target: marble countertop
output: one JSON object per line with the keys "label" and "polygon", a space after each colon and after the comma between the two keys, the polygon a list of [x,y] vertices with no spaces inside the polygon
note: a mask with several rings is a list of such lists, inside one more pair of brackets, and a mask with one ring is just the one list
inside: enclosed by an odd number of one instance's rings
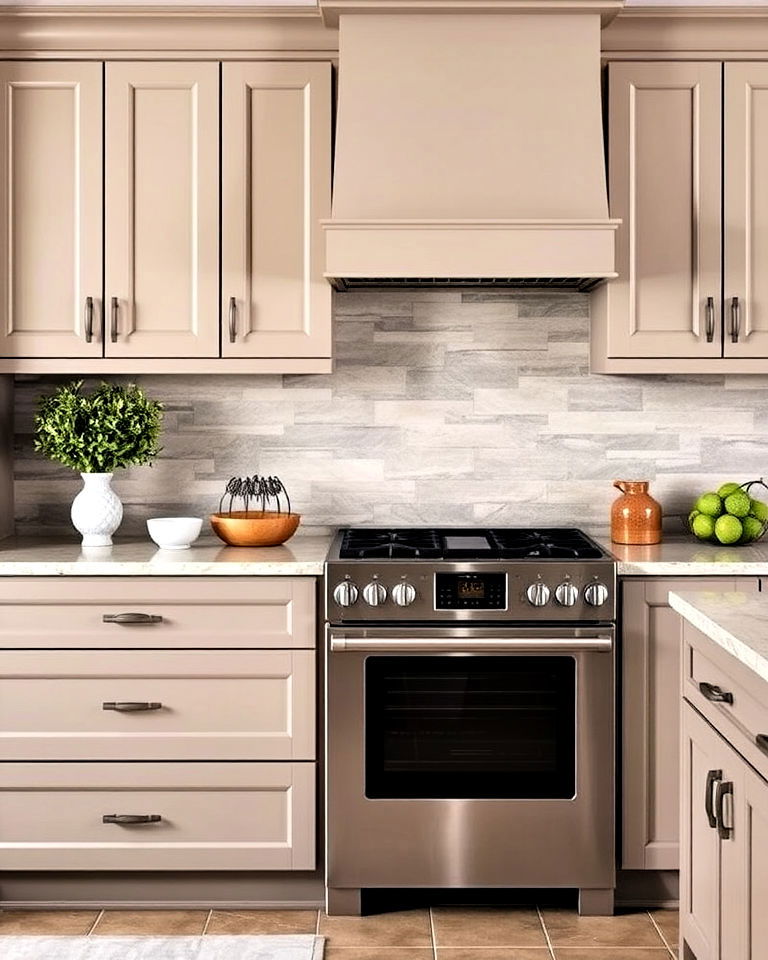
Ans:
{"label": "marble countertop", "polygon": [[620,545],[611,542],[609,535],[593,535],[594,539],[616,558],[618,576],[768,576],[768,539],[758,544],[740,547],[728,547],[704,543],[682,535],[666,536],[661,544],[649,546]]}
{"label": "marble countertop", "polygon": [[213,538],[200,539],[187,550],[175,551],[160,550],[150,540],[117,541],[111,548],[83,548],[74,540],[59,540],[10,538],[0,541],[0,576],[290,576],[320,576],[323,572],[325,559],[331,540],[330,536],[297,535],[282,546],[253,548],[245,547],[230,547]]}
{"label": "marble countertop", "polygon": [[683,591],[669,593],[670,605],[694,626],[763,679],[768,681],[768,599],[761,594],[749,594],[738,592],[708,592],[689,593]]}

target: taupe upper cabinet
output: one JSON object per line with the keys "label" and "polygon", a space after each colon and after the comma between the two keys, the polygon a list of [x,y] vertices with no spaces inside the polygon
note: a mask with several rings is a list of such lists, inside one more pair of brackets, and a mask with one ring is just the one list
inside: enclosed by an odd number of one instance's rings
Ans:
{"label": "taupe upper cabinet", "polygon": [[593,314],[592,371],[609,373],[764,372],[768,369],[768,282],[760,268],[768,253],[768,64],[704,62],[616,62],[609,65],[609,178],[611,215],[623,219],[617,238],[618,277],[595,295]]}
{"label": "taupe upper cabinet", "polygon": [[219,350],[218,295],[219,63],[175,63],[129,62],[106,64],[105,211],[105,308],[106,320],[105,353],[106,357],[218,357]]}
{"label": "taupe upper cabinet", "polygon": [[98,63],[59,62],[53,63],[0,62],[0,224],[0,356],[101,358],[100,316],[102,280],[102,65]]}
{"label": "taupe upper cabinet", "polygon": [[0,215],[8,226],[0,240],[0,373],[316,373],[331,370],[331,290],[323,276],[321,219],[330,215],[331,68],[328,62],[146,61],[97,63],[0,62]]}
{"label": "taupe upper cabinet", "polygon": [[222,352],[225,357],[331,357],[331,290],[323,275],[323,244],[316,224],[330,212],[330,149],[331,83],[329,63],[224,63],[222,66]]}

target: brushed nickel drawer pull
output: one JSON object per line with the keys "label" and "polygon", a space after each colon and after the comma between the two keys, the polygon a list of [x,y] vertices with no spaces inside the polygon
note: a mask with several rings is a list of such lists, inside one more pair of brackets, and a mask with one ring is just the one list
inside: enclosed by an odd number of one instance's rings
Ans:
{"label": "brushed nickel drawer pull", "polygon": [[707,297],[706,306],[706,341],[709,343],[713,342],[715,329],[715,313],[714,298],[710,296],[711,297]]}
{"label": "brushed nickel drawer pull", "polygon": [[160,623],[164,620],[161,615],[133,612],[128,612],[117,614],[103,614],[103,622],[123,625],[146,624],[153,624]]}
{"label": "brushed nickel drawer pull", "polygon": [[733,343],[737,343],[739,340],[740,324],[740,314],[739,297],[733,297],[731,301],[731,339]]}
{"label": "brushed nickel drawer pull", "polygon": [[734,701],[733,694],[727,691],[722,690],[722,688],[716,685],[703,681],[698,683],[699,689],[705,698],[712,702],[724,703],[732,705]]}
{"label": "brushed nickel drawer pull", "polygon": [[230,343],[235,343],[237,339],[237,302],[235,297],[230,297],[229,304],[229,339]]}
{"label": "brushed nickel drawer pull", "polygon": [[84,325],[85,339],[87,343],[91,343],[93,339],[93,327],[94,305],[93,297],[87,296],[85,303],[85,318]]}
{"label": "brushed nickel drawer pull", "polygon": [[127,713],[134,712],[144,712],[160,710],[163,706],[162,702],[116,701],[105,701],[102,705],[102,710]]}
{"label": "brushed nickel drawer pull", "polygon": [[124,814],[113,814],[109,815],[103,815],[102,820],[103,824],[132,825],[136,825],[162,822],[162,816],[155,814],[138,815]]}

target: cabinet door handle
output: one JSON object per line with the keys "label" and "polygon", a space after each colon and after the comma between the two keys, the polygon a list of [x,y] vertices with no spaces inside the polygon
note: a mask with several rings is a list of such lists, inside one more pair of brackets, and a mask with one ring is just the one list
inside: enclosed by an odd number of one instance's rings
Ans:
{"label": "cabinet door handle", "polygon": [[733,343],[737,343],[739,340],[740,326],[740,311],[739,298],[735,296],[731,299],[731,322],[730,327],[731,339]]}
{"label": "cabinet door handle", "polygon": [[712,829],[717,827],[717,820],[714,812],[713,803],[713,788],[715,784],[722,780],[722,770],[709,770],[707,775],[705,789],[705,809],[709,825]]}
{"label": "cabinet door handle", "polygon": [[125,713],[136,712],[144,712],[160,710],[164,705],[160,702],[151,702],[147,701],[143,702],[135,701],[106,701],[101,704],[104,711],[112,711]]}
{"label": "cabinet door handle", "polygon": [[131,825],[136,825],[162,822],[162,816],[155,814],[147,814],[143,815],[131,814],[111,814],[109,815],[103,815],[102,820],[103,824]]}
{"label": "cabinet door handle", "polygon": [[132,612],[112,614],[103,614],[102,619],[104,623],[113,623],[123,625],[146,624],[154,624],[163,622],[163,617],[160,615]]}
{"label": "cabinet door handle", "polygon": [[717,784],[715,803],[715,814],[717,821],[718,837],[723,840],[729,840],[733,829],[732,821],[726,824],[725,819],[725,800],[727,796],[733,796],[733,783],[729,781],[722,781]]}
{"label": "cabinet door handle", "polygon": [[111,297],[111,312],[110,335],[110,339],[112,343],[116,343],[118,339],[119,307],[119,301],[117,297]]}
{"label": "cabinet door handle", "polygon": [[768,754],[768,735],[764,734],[757,734],[755,738],[755,742],[757,746],[763,753]]}
{"label": "cabinet door handle", "polygon": [[85,339],[87,343],[91,343],[93,339],[93,326],[94,304],[93,297],[89,296],[85,299],[84,322],[84,329]]}
{"label": "cabinet door handle", "polygon": [[229,302],[229,339],[230,343],[235,343],[237,339],[237,302],[235,297],[230,297]]}
{"label": "cabinet door handle", "polygon": [[706,336],[706,341],[710,343],[714,341],[715,323],[715,314],[714,297],[707,297],[705,312],[706,312],[705,330]]}
{"label": "cabinet door handle", "polygon": [[733,704],[734,700],[732,693],[722,690],[719,686],[703,681],[698,684],[700,691],[707,700],[720,703]]}

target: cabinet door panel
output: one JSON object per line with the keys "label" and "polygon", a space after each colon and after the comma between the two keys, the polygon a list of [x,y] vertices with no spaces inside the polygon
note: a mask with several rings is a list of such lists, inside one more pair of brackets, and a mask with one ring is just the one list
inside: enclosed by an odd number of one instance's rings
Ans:
{"label": "cabinet door panel", "polygon": [[682,771],[680,909],[681,933],[698,960],[720,960],[720,896],[721,844],[717,829],[711,826],[706,811],[707,791],[712,798],[717,781],[713,781],[712,775],[719,772],[719,780],[727,780],[733,776],[735,754],[710,726],[688,703],[684,701],[682,713]]}
{"label": "cabinet door panel", "polygon": [[313,63],[227,63],[223,65],[222,108],[222,353],[227,357],[327,357],[331,356],[330,288],[323,276],[323,247],[319,220],[330,215],[330,64]]}
{"label": "cabinet door panel", "polygon": [[106,255],[105,312],[107,316],[106,355],[110,357],[216,357],[219,352],[218,311],[219,65],[214,63],[125,63],[106,64]]}
{"label": "cabinet door panel", "polygon": [[669,591],[730,590],[757,591],[759,581],[755,578],[718,578],[704,580],[693,578],[681,579],[625,580],[622,585],[622,658],[623,760],[622,789],[623,827],[621,864],[624,869],[679,869],[679,845],[678,799],[680,762],[679,751],[679,726],[681,619],[668,604]]}
{"label": "cabinet door panel", "polygon": [[[0,62],[0,221],[3,225],[0,246],[0,357],[101,357],[100,316],[102,292],[102,112],[103,66],[99,63],[44,63]],[[86,300],[93,297],[93,334],[89,343],[86,336]]]}
{"label": "cabinet door panel", "polygon": [[[768,357],[768,276],[764,268],[768,255],[768,97],[768,63],[727,63],[725,67],[725,181],[725,248],[724,265],[725,356],[730,357]],[[733,297],[738,297],[738,310],[735,319],[731,314]]]}
{"label": "cabinet door panel", "polygon": [[[609,69],[609,156],[611,216],[624,220],[617,234],[618,279],[611,283],[611,321],[608,331],[608,357],[721,357],[720,305],[721,231],[721,64],[709,63],[653,63],[612,63]],[[715,323],[711,341],[707,335],[707,297],[713,297]]]}

